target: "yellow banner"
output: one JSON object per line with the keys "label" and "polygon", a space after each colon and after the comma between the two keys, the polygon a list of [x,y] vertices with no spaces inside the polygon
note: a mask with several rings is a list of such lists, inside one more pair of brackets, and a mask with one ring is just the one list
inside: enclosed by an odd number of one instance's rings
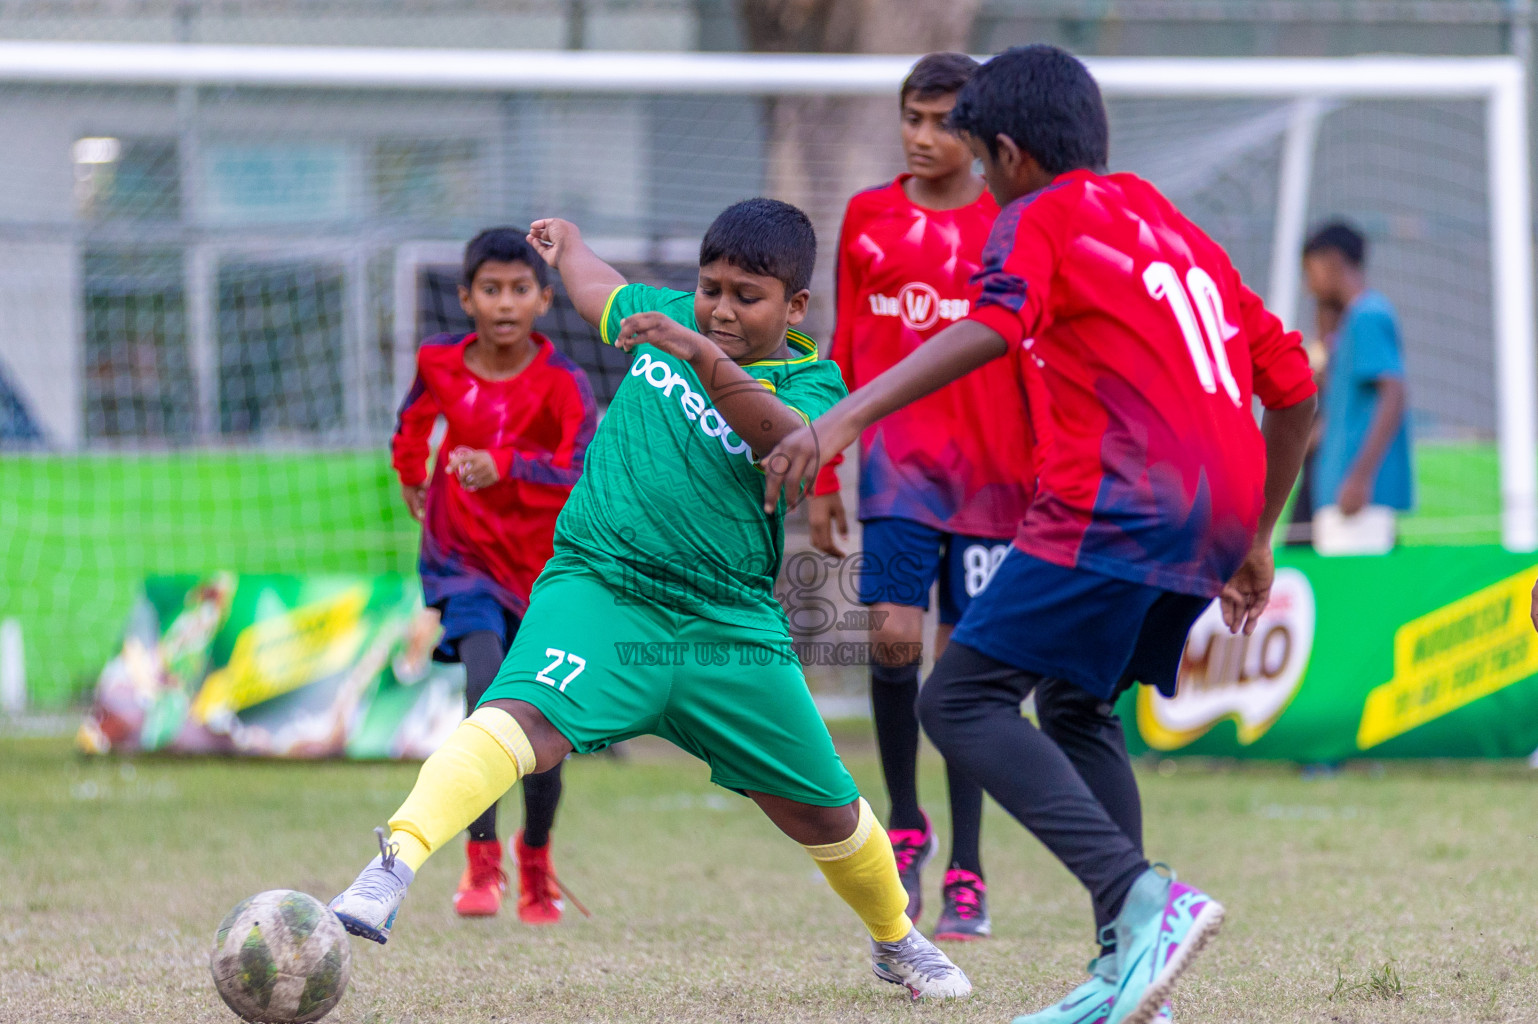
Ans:
{"label": "yellow banner", "polygon": [[310,682],[342,670],[353,662],[364,636],[360,616],[368,601],[369,589],[357,585],[335,596],[256,623],[241,631],[226,666],[208,675],[191,711],[202,722],[218,711],[236,712],[291,691]]}
{"label": "yellow banner", "polygon": [[1538,640],[1528,614],[1531,591],[1538,573],[1535,566],[1400,626],[1394,637],[1394,678],[1372,690],[1366,699],[1357,737],[1358,749],[1367,750],[1538,673]]}

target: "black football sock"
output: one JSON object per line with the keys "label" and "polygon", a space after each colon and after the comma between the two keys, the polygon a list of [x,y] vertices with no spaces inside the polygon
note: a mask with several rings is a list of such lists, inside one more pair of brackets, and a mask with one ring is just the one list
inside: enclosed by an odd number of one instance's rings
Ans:
{"label": "black football sock", "polygon": [[468,826],[467,833],[471,841],[493,841],[497,839],[497,805],[493,804],[489,807]]}
{"label": "black football sock", "polygon": [[550,770],[527,776],[522,780],[523,796],[525,810],[523,840],[528,847],[542,847],[548,844],[563,786],[562,779],[563,761]]}
{"label": "black football sock", "polygon": [[980,834],[983,809],[983,790],[975,781],[948,763],[947,776],[951,812],[952,834],[951,866],[982,876],[980,856]]}
{"label": "black football sock", "polygon": [[871,668],[871,696],[876,738],[890,804],[889,828],[922,829],[925,822],[918,802],[916,781],[919,727],[914,705],[918,695],[919,664],[914,664],[897,667],[874,664]]}
{"label": "black football sock", "polygon": [[[492,631],[477,631],[460,638],[457,646],[460,659],[466,670],[466,714],[473,711],[500,669],[504,656],[501,640]],[[467,832],[472,841],[497,840],[497,805],[494,803],[469,825]]]}

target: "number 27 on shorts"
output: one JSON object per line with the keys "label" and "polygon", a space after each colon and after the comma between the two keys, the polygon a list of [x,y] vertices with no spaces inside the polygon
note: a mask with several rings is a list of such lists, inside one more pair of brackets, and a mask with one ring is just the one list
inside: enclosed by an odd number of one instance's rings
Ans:
{"label": "number 27 on shorts", "polygon": [[[564,692],[568,685],[586,668],[586,659],[572,653],[553,648],[546,648],[545,656],[552,659],[545,667],[536,674],[536,679],[540,682],[556,687],[560,692]],[[556,671],[562,667],[563,663],[576,666],[559,680],[549,674]]]}

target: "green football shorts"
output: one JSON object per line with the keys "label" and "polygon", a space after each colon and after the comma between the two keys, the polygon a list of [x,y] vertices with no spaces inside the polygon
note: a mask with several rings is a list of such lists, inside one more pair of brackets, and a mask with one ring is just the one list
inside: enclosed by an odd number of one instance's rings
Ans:
{"label": "green football shorts", "polygon": [[755,791],[817,806],[844,806],[858,799],[857,787],[840,759],[812,699],[789,637],[779,630],[732,625],[687,615],[636,597],[617,593],[589,570],[551,566],[541,575],[503,666],[481,700],[512,699],[533,704],[578,752],[588,753],[642,734],[658,735],[709,764],[713,783],[735,791]]}

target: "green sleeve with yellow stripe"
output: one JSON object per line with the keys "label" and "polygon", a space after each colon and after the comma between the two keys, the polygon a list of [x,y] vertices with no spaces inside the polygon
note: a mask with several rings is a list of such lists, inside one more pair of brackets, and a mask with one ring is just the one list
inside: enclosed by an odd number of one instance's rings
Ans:
{"label": "green sleeve with yellow stripe", "polygon": [[660,312],[691,330],[698,330],[694,314],[694,293],[654,287],[640,283],[620,286],[608,297],[600,326],[601,339],[606,344],[613,345],[621,330],[621,322],[630,315],[642,312]]}

